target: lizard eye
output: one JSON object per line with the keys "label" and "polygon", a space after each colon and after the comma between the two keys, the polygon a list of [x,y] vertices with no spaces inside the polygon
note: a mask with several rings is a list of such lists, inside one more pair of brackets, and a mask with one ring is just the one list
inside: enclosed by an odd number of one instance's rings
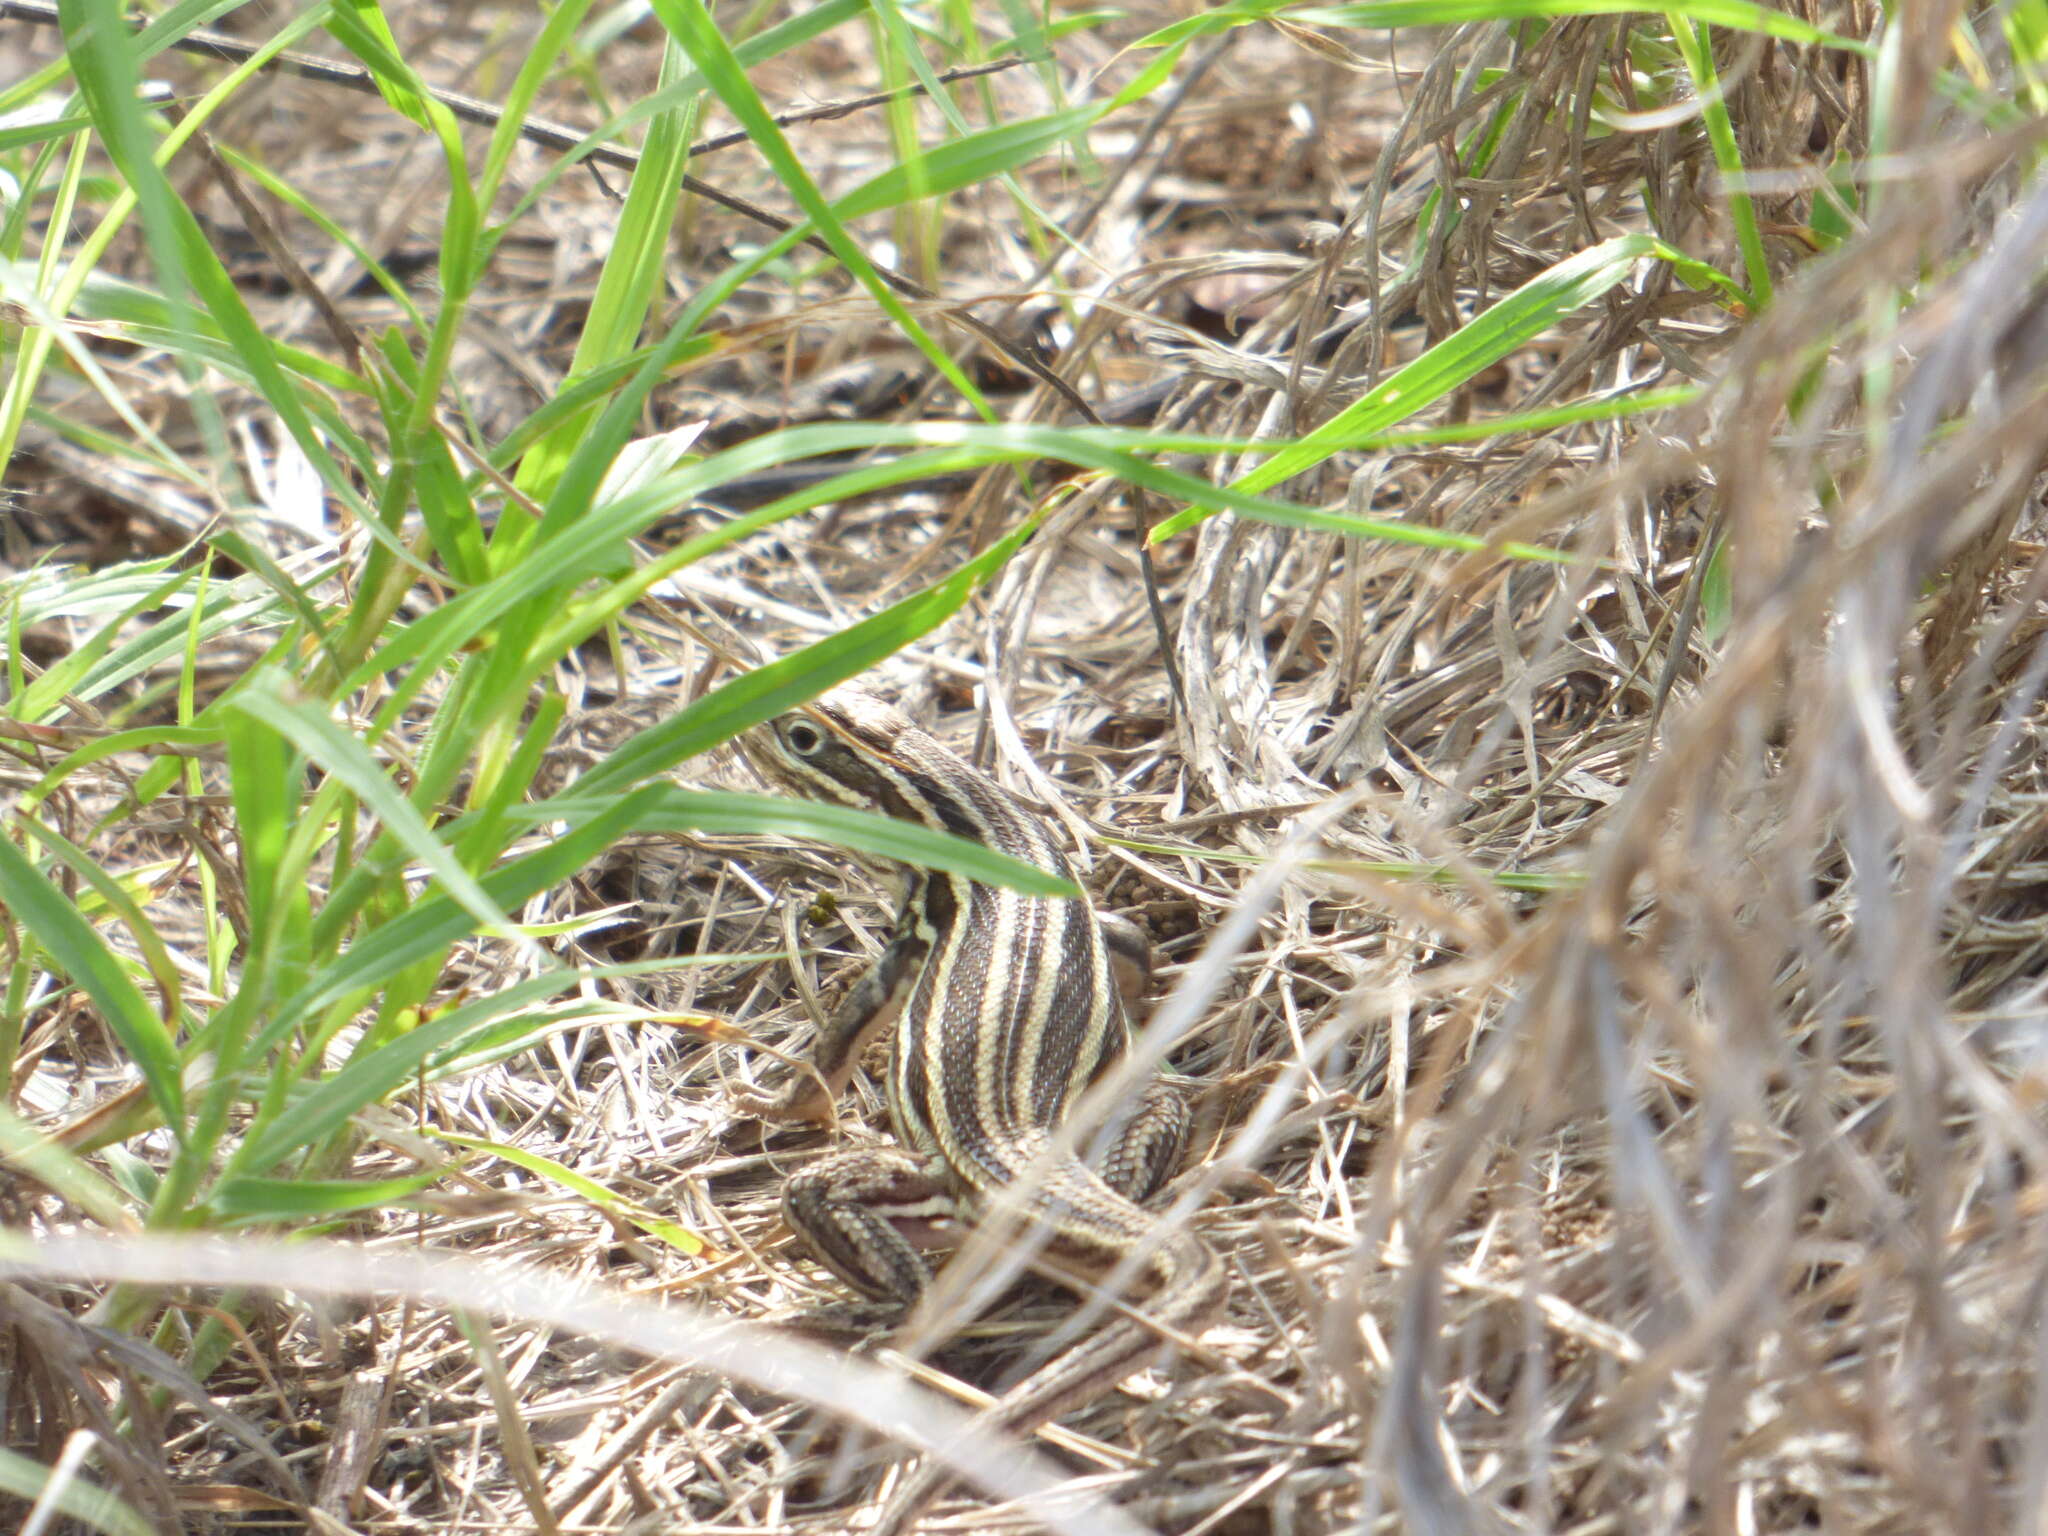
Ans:
{"label": "lizard eye", "polygon": [[823,733],[815,726],[806,721],[799,720],[786,727],[784,733],[785,740],[790,749],[801,757],[808,757],[814,754],[822,747],[824,740]]}

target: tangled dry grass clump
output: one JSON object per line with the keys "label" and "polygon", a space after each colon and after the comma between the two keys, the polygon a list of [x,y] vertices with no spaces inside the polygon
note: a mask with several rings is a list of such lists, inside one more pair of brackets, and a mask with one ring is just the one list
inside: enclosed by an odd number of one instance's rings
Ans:
{"label": "tangled dry grass clump", "polygon": [[[2048,1507],[2048,1387],[2038,1346],[2048,1247],[2044,913],[2043,263],[2048,237],[2037,118],[1958,104],[1950,11],[1902,16],[1884,57],[1728,34],[1713,53],[1733,143],[1719,144],[1697,101],[1647,102],[1644,17],[1588,16],[1395,34],[1305,24],[1222,32],[1189,52],[1177,87],[1095,128],[1093,180],[1035,164],[1020,184],[1073,243],[1033,250],[992,183],[937,225],[901,218],[897,249],[945,301],[1043,327],[1061,371],[1106,419],[1176,436],[1174,466],[1220,486],[1327,419],[1574,252],[1635,229],[1746,281],[1747,308],[1661,259],[1437,401],[1418,436],[1339,453],[1284,487],[1290,501],[1479,537],[1465,554],[1219,514],[1156,546],[1148,578],[1133,533],[1177,510],[1123,480],[1036,472],[1046,522],[967,609],[882,669],[909,709],[1072,832],[1097,900],[1144,923],[1167,961],[1148,1041],[1194,1094],[1201,1150],[1176,1207],[1230,1263],[1228,1319],[1066,1423],[1056,1447],[1137,1525],[1162,1532],[2024,1530]],[[757,1320],[833,1288],[780,1231],[780,1178],[886,1119],[873,1085],[858,1086],[836,1135],[769,1131],[732,1113],[732,1090],[789,1047],[888,926],[887,892],[821,848],[712,834],[630,838],[514,915],[578,964],[785,951],[801,956],[592,981],[593,1012],[361,1117],[350,1177],[403,1176],[457,1135],[525,1159],[475,1162],[427,1202],[365,1220],[368,1252],[422,1247]],[[593,1345],[571,1306],[491,1319],[384,1301],[344,1312],[267,1304],[217,1371],[131,1431],[103,1420],[113,1484],[145,1510],[309,1510],[325,1529],[858,1530],[895,1454],[782,1392]],[[1001,465],[808,512],[685,566],[555,672],[566,708],[541,787],[569,783],[741,658],[782,656],[945,575],[1021,520],[1028,487]],[[696,421],[716,448],[791,422],[945,415],[922,359],[833,274],[778,268],[733,299],[730,345],[656,398],[650,427]],[[614,213],[595,186],[566,179],[496,265],[459,369],[468,426],[494,442],[560,379]],[[8,569],[188,538],[208,513],[166,478],[118,472],[47,423],[25,435]],[[399,120],[369,126],[306,83],[274,83],[240,126],[316,201],[378,178],[377,259],[427,248],[437,181]],[[13,1285],[0,1308],[19,1385],[0,1404],[9,1445],[47,1460],[107,1380],[164,1381],[71,1321],[86,1294]],[[116,870],[238,845],[218,780],[124,821],[120,757],[43,809]],[[62,1124],[126,1074],[82,1009],[34,1016],[13,1086],[23,1113]],[[931,1352],[943,1372],[994,1391],[1072,1307],[1029,1287]],[[820,177],[848,185],[889,161],[883,128],[858,118],[791,128]],[[766,70],[761,89],[851,96],[874,62],[837,33]],[[437,984],[437,1009],[521,982],[532,955],[480,937]],[[685,275],[763,237],[737,216],[697,206],[681,227]],[[1118,47],[1171,17],[1061,38],[1065,79],[1134,68]],[[1067,410],[1004,359],[977,354],[978,379],[1018,422]],[[563,1184],[558,1168],[691,1230],[709,1247],[691,1257]],[[149,910],[209,975],[194,885],[165,878]],[[0,1208],[9,1227],[48,1240],[80,1218],[24,1179]],[[253,299],[272,334],[312,346],[322,319],[289,282]],[[396,300],[349,289],[340,247],[320,279],[364,335],[391,321]],[[455,73],[488,29],[451,16],[406,41]],[[1027,70],[988,77],[989,102],[1036,112],[1041,81]],[[1746,253],[1721,164],[1733,151],[1762,244]],[[193,186],[218,239],[249,241],[219,186]],[[430,752],[422,712],[378,750],[404,764]],[[249,659],[227,631],[199,659],[224,685]],[[785,493],[772,465],[704,519]],[[1822,217],[1831,174],[1859,166],[1853,207]],[[715,174],[757,202],[775,191],[735,158]],[[1875,6],[1830,23],[1874,39]],[[345,566],[308,589],[344,602]]]}

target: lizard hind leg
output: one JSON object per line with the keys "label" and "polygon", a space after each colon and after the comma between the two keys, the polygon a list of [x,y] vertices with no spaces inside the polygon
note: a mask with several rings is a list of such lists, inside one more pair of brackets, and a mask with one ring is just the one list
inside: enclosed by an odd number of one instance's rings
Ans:
{"label": "lizard hind leg", "polygon": [[820,1262],[872,1304],[864,1310],[876,1316],[905,1313],[917,1304],[932,1278],[923,1250],[955,1243],[959,1207],[948,1185],[929,1161],[895,1148],[852,1149],[823,1159],[793,1174],[784,1187],[782,1206],[784,1220]]}
{"label": "lizard hind leg", "polygon": [[1135,1204],[1144,1204],[1160,1191],[1180,1168],[1191,1129],[1191,1114],[1184,1095],[1165,1084],[1154,1084],[1144,1093],[1137,1109],[1121,1126],[1096,1163],[1098,1174],[1111,1188]]}

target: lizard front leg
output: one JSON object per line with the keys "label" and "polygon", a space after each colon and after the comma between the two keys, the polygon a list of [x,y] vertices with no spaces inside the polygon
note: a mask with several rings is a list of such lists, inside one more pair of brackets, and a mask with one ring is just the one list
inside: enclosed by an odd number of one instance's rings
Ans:
{"label": "lizard front leg", "polygon": [[804,1120],[828,1126],[833,1120],[832,1106],[845,1087],[868,1044],[895,1021],[916,979],[927,946],[906,920],[900,919],[891,941],[833,1010],[813,1042],[805,1067],[777,1094],[743,1090],[734,1097],[744,1112],[776,1121]]}

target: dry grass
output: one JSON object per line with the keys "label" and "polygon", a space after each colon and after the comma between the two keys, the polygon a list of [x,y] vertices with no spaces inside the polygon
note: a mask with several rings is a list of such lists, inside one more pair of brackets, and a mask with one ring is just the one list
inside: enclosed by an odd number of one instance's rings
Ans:
{"label": "dry grass", "polygon": [[[1571,551],[1561,565],[1449,556],[1217,517],[1157,551],[1181,707],[1140,584],[1125,492],[1086,487],[967,614],[885,672],[915,712],[1073,830],[1100,900],[1143,921],[1163,947],[1172,1068],[1194,1091],[1204,1155],[1181,1185],[1235,1277],[1229,1317],[1200,1343],[1067,1421],[1079,1468],[1159,1532],[2038,1530],[2048,1486],[2040,1349],[2048,1212],[2043,1196],[2043,679],[2040,257],[2048,224],[2028,127],[1990,136],[1944,108],[1923,73],[1944,51],[1913,37],[1872,227],[1822,255],[1789,234],[1810,218],[1794,169],[1871,150],[1867,68],[1779,45],[1733,50],[1721,64],[1758,192],[1778,297],[1747,320],[1654,272],[1460,393],[1450,414],[1481,419],[1659,379],[1714,383],[1697,402],[1647,417],[1346,457],[1292,497]],[[1557,22],[1518,54],[1503,39],[1347,33],[1338,59],[1262,31],[1230,35],[1197,91],[1099,137],[1107,195],[1048,169],[1031,186],[1095,258],[1060,257],[1063,281],[1101,299],[1059,363],[1099,403],[1157,384],[1142,421],[1226,437],[1298,433],[1560,255],[1640,221],[1646,187],[1689,252],[1735,264],[1708,144],[1695,120],[1602,135],[1551,110],[1621,68],[1621,20]],[[786,1398],[605,1349],[551,1322],[470,1320],[409,1303],[314,1311],[273,1301],[206,1389],[282,1466],[172,1397],[116,1481],[139,1506],[194,1522],[276,1519],[257,1486],[333,1529],[857,1530],[893,1457]],[[413,1121],[546,1155],[698,1231],[722,1257],[687,1259],[504,1162],[476,1162],[430,1206],[361,1234],[760,1318],[834,1289],[779,1230],[778,1181],[835,1141],[734,1119],[729,1091],[770,1059],[621,1012],[393,1108],[356,1173],[411,1167]],[[713,650],[780,654],[939,575],[1015,510],[1016,478],[995,474],[810,515],[685,571],[619,638],[565,662],[564,776],[715,673]],[[628,845],[521,916],[555,922],[621,904],[571,955],[593,961],[798,947],[804,963],[677,971],[642,1001],[788,1047],[888,925],[886,895],[828,852],[705,839]],[[703,416],[719,442],[786,420],[932,412],[910,357],[828,278],[748,291],[748,343],[661,397],[662,425]],[[527,225],[461,373],[479,423],[510,422],[559,364],[609,218],[590,181],[569,180]],[[376,183],[384,255],[431,242],[434,176],[401,124],[303,83],[277,82],[240,124],[309,186]],[[81,558],[183,536],[164,488],[109,479],[51,436],[32,443],[8,559]],[[47,1459],[125,1365],[25,1291],[8,1292],[8,1441]],[[1488,61],[1525,87],[1455,229],[1406,283],[1389,274],[1460,129],[1494,103]],[[935,284],[954,300],[1041,285],[993,187],[949,222]],[[70,1115],[122,1076],[88,1017],[47,1020],[15,1090],[30,1111]],[[935,1353],[944,1371],[995,1388],[1070,1305],[1029,1287]],[[797,130],[828,182],[882,164],[880,127],[862,119]],[[850,95],[873,84],[866,59],[816,48],[769,96]],[[734,215],[698,208],[675,254],[678,283],[749,232]],[[477,21],[452,13],[435,55],[455,79],[489,69]],[[481,941],[457,987],[504,986],[518,957]],[[24,1184],[7,1196],[7,1221],[31,1229],[72,1219]],[[768,201],[743,148],[699,171]],[[885,1124],[872,1083],[844,1106],[849,1137]],[[268,317],[311,343],[315,318],[281,291]],[[1111,65],[1108,39],[1081,34],[1066,66]],[[1037,100],[1022,70],[992,80],[1000,99]],[[348,295],[352,322],[374,331],[383,299]],[[183,807],[230,847],[221,804]],[[163,844],[128,826],[138,863]]]}

